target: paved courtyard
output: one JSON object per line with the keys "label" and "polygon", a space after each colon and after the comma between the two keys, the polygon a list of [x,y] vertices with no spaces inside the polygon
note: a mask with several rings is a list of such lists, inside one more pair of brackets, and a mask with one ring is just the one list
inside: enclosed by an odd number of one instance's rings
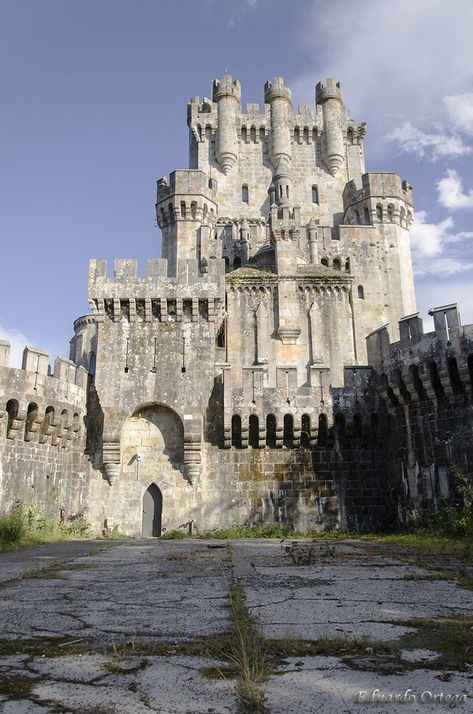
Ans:
{"label": "paved courtyard", "polygon": [[238,696],[238,669],[226,653],[236,632],[228,604],[232,582],[244,587],[246,606],[263,638],[265,654],[272,670],[264,684],[265,710],[273,714],[323,712],[400,711],[419,712],[440,711],[453,707],[465,712],[473,710],[473,591],[469,586],[467,564],[432,558],[420,562],[396,548],[357,541],[314,543],[294,548],[274,540],[220,542],[193,540],[168,541],[141,540],[116,542],[101,541],[59,544],[0,554],[0,712],[11,713],[61,712],[111,714],[230,712],[247,711]]}

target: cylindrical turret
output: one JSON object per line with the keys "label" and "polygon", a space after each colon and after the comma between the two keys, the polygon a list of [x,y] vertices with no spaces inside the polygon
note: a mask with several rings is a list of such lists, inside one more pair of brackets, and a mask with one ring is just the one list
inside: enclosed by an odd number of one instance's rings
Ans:
{"label": "cylindrical turret", "polygon": [[310,256],[310,260],[311,264],[318,264],[318,256],[317,233],[317,225],[314,219],[312,217],[307,226],[309,248]]}
{"label": "cylindrical turret", "polygon": [[268,81],[265,85],[265,102],[271,105],[271,161],[275,166],[282,157],[289,162],[292,156],[291,148],[290,127],[290,120],[292,109],[292,101],[291,90],[284,85],[284,81],[282,77],[275,77],[273,82]]}
{"label": "cylindrical turret", "polygon": [[224,75],[222,80],[214,79],[213,86],[213,101],[217,103],[218,113],[217,152],[216,150],[217,159],[224,173],[228,174],[232,168],[236,163],[238,154],[237,131],[237,117],[240,111],[241,88],[240,83],[229,75]]}
{"label": "cylindrical turret", "polygon": [[343,162],[344,158],[344,139],[343,135],[344,109],[342,94],[340,83],[333,79],[327,79],[326,86],[319,82],[316,86],[316,103],[322,107],[323,121],[323,139],[322,148],[324,161],[329,172],[332,176],[336,174]]}
{"label": "cylindrical turret", "polygon": [[240,231],[240,238],[241,248],[240,253],[243,265],[247,263],[249,257],[250,243],[250,228],[248,222],[246,218],[244,218],[241,224]]}
{"label": "cylindrical turret", "polygon": [[288,163],[285,157],[279,160],[276,165],[273,178],[274,194],[274,200],[276,204],[281,207],[289,207],[293,198],[292,183],[290,168]]}

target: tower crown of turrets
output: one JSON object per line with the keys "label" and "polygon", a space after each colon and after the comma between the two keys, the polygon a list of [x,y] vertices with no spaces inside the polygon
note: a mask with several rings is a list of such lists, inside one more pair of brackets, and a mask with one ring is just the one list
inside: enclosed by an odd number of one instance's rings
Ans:
{"label": "tower crown of turrets", "polygon": [[285,86],[283,77],[275,77],[271,83],[271,81],[267,81],[264,86],[265,103],[271,103],[274,99],[283,98],[290,102],[292,101],[292,95],[290,87]]}
{"label": "tower crown of turrets", "polygon": [[332,78],[326,79],[326,85],[322,82],[318,82],[315,89],[316,101],[317,104],[322,104],[329,99],[336,99],[343,103],[343,96],[340,82]]}
{"label": "tower crown of turrets", "polygon": [[228,74],[225,74],[222,79],[214,79],[212,89],[212,98],[214,102],[217,102],[224,97],[228,97],[229,96],[235,98],[239,103],[241,98],[241,85],[238,80],[234,80],[232,76]]}

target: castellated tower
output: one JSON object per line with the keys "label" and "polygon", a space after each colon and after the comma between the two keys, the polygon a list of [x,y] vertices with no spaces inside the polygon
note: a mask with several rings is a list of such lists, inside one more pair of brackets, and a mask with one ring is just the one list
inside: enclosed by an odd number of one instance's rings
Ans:
{"label": "castellated tower", "polygon": [[[193,97],[188,104],[189,166],[157,182],[156,216],[162,235],[162,258],[151,259],[143,272],[132,258],[118,259],[111,270],[103,259],[90,261],[89,297],[92,313],[75,320],[69,368],[89,373],[81,391],[70,385],[67,400],[83,400],[84,450],[75,468],[83,480],[82,498],[96,527],[116,525],[126,534],[153,535],[194,522],[202,530],[237,522],[277,521],[298,529],[378,527],[385,515],[399,512],[397,503],[388,503],[382,478],[389,435],[412,434],[406,421],[411,403],[435,393],[418,352],[418,374],[397,363],[400,320],[402,353],[408,356],[411,344],[465,345],[466,341],[441,338],[423,337],[415,305],[408,230],[413,218],[412,190],[396,173],[365,173],[363,142],[366,125],[347,117],[340,84],[332,78],[315,86],[315,104],[293,107],[291,91],[280,76],[264,84],[264,104],[241,105],[241,84],[227,74],[213,83],[212,98]],[[402,454],[401,435],[391,448],[393,494],[406,471],[396,455]],[[420,473],[409,438],[409,473]],[[11,435],[19,422],[15,410],[4,420]],[[43,378],[50,389],[65,390],[62,381]],[[447,317],[459,334],[459,318],[449,309]],[[0,375],[9,373],[0,356]],[[439,380],[446,380],[447,367],[441,367]],[[395,411],[399,430],[388,419]],[[470,373],[460,360],[460,376]],[[439,326],[445,310],[437,308]]]}
{"label": "castellated tower", "polygon": [[[227,75],[213,83],[212,99],[193,97],[188,106],[190,167],[158,181],[156,211],[162,235],[162,259],[151,260],[145,277],[138,277],[135,260],[118,260],[113,277],[108,277],[105,261],[91,261],[89,296],[94,312],[94,388],[103,426],[96,458],[113,490],[104,499],[99,481],[97,499],[129,530],[141,531],[141,508],[129,508],[129,503],[141,504],[146,484],[155,483],[166,501],[166,526],[187,518],[202,522],[211,516],[213,499],[209,497],[216,470],[234,480],[236,448],[275,449],[317,439],[320,417],[329,414],[334,389],[343,388],[345,368],[366,364],[365,335],[416,310],[407,234],[413,211],[410,187],[393,174],[364,174],[363,146],[364,125],[347,118],[339,82],[330,79],[316,87],[316,110],[307,105],[293,109],[291,91],[280,76],[264,84],[264,105],[248,104],[242,112],[240,83]],[[233,493],[225,508],[249,514],[262,496],[245,497],[244,504]],[[78,327],[83,339],[92,337],[90,326]],[[217,489],[228,492],[228,481]]]}

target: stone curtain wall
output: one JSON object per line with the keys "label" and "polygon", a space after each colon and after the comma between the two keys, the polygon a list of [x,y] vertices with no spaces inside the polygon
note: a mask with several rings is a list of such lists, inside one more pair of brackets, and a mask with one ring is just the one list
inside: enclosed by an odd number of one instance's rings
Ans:
{"label": "stone curtain wall", "polygon": [[33,348],[25,348],[22,370],[8,367],[9,343],[1,343],[0,348],[1,357],[0,368],[0,509],[6,513],[17,500],[36,508],[40,514],[55,518],[59,517],[62,508],[67,516],[76,513],[87,506],[89,462],[85,454],[85,431],[84,427],[86,376],[86,371],[61,357],[56,360],[53,375],[49,374],[47,353]]}

